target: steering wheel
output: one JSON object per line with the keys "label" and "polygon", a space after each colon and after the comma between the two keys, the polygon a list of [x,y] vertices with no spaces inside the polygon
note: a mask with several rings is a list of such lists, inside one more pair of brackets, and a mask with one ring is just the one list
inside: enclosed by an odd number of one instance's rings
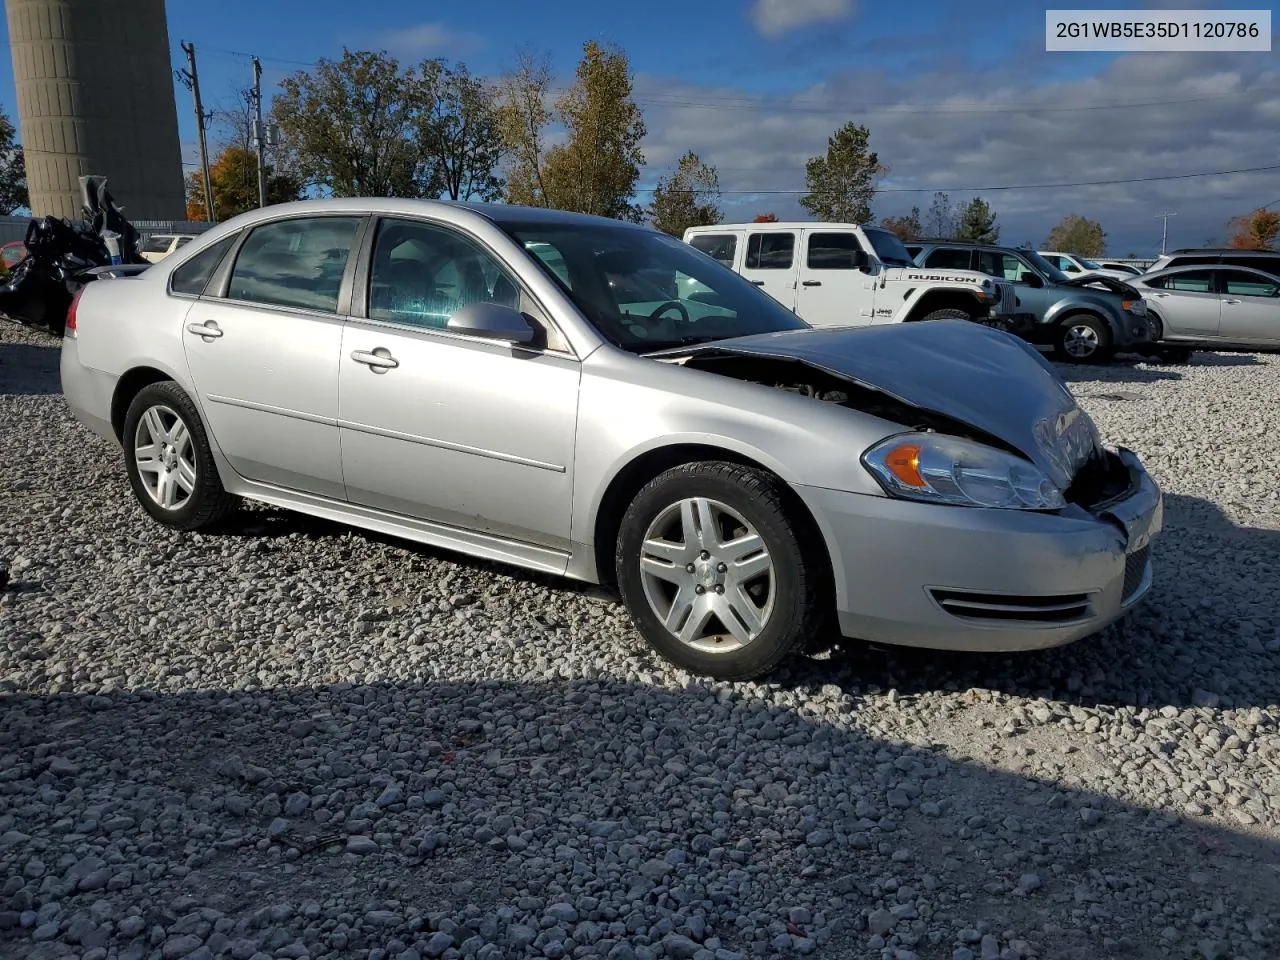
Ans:
{"label": "steering wheel", "polygon": [[648,317],[652,320],[657,320],[661,315],[669,310],[673,309],[679,312],[680,316],[680,321],[686,325],[690,323],[690,318],[687,310],[683,304],[678,301],[667,301],[658,306]]}

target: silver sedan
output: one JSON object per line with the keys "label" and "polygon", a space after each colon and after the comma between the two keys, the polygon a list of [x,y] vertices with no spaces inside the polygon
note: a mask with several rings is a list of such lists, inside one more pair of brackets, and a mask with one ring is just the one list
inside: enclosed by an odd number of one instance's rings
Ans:
{"label": "silver sedan", "polygon": [[544,210],[388,200],[339,200],[280,205],[229,220],[138,276],[98,281],[85,287],[70,311],[61,359],[64,394],[80,421],[124,449],[122,467],[142,508],[161,524],[187,531],[215,528],[242,497],[576,580],[616,585],[640,632],[662,655],[693,672],[723,678],[760,676],[828,627],[871,641],[986,652],[1049,647],[1095,632],[1133,607],[1151,587],[1150,543],[1161,527],[1161,494],[1132,452],[1105,447],[1058,374],[1029,347],[1007,334],[959,321],[816,331],[714,259],[649,228]]}
{"label": "silver sedan", "polygon": [[1149,273],[1129,281],[1141,291],[1147,303],[1152,332],[1152,341],[1168,345],[1184,359],[1192,346],[1251,348],[1280,346],[1280,278],[1252,268],[1226,265],[1195,265],[1170,268]]}

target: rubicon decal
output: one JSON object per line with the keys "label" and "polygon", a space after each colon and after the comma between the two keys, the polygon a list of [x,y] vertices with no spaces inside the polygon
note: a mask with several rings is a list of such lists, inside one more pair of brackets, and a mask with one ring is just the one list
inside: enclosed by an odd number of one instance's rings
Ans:
{"label": "rubicon decal", "polygon": [[906,278],[913,280],[921,280],[928,281],[972,284],[976,282],[972,278],[951,276],[936,274],[908,273]]}

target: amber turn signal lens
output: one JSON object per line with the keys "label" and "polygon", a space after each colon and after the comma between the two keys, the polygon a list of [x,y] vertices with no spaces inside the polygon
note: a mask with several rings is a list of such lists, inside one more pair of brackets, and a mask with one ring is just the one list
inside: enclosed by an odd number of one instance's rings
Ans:
{"label": "amber turn signal lens", "polygon": [[908,487],[924,488],[926,484],[919,471],[919,456],[921,452],[921,446],[913,444],[904,444],[891,451],[884,459],[884,463],[895,478]]}

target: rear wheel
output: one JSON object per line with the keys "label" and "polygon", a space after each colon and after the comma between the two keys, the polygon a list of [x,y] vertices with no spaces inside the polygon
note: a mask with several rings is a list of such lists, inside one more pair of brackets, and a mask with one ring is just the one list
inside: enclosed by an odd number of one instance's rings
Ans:
{"label": "rear wheel", "polygon": [[958,308],[942,308],[934,311],[919,318],[920,321],[925,321],[949,319],[960,319],[967,320],[971,319],[970,314],[965,310]]}
{"label": "rear wheel", "polygon": [[234,508],[237,499],[226,492],[218,476],[207,435],[193,403],[179,385],[170,380],[147,385],[133,398],[125,417],[122,441],[126,454],[126,469],[135,495],[144,509],[160,523],[185,531],[199,530],[215,525]]}
{"label": "rear wheel", "polygon": [[822,624],[822,558],[813,552],[817,537],[789,505],[786,488],[777,478],[761,470],[725,462],[699,462],[671,468],[644,487],[624,514],[617,543],[616,564],[620,591],[636,627],[654,649],[667,660],[694,673],[726,680],[746,679],[766,674],[818,632]]}
{"label": "rear wheel", "polygon": [[1055,349],[1058,358],[1071,363],[1099,363],[1107,360],[1111,352],[1110,334],[1106,324],[1102,319],[1090,314],[1075,314],[1065,318],[1059,325]]}

